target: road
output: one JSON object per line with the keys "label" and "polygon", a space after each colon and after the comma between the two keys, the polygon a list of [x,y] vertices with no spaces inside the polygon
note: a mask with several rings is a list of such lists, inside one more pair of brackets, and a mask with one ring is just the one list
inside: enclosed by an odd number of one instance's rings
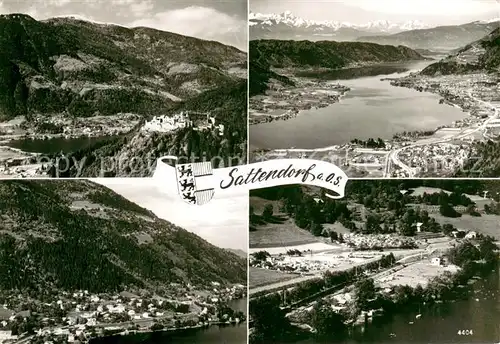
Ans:
{"label": "road", "polygon": [[267,285],[254,288],[249,290],[249,296],[253,296],[251,295],[264,291],[271,291],[276,289],[280,289],[285,287],[289,287],[299,283],[313,279],[315,279],[322,276],[322,272],[313,275],[303,276],[289,280],[275,283]]}
{"label": "road", "polygon": [[498,118],[499,113],[499,109],[493,106],[492,104],[482,100],[472,95],[470,89],[468,92],[468,96],[476,102],[485,106],[493,108],[494,114],[486,119],[481,125],[476,128],[468,128],[461,131],[455,135],[449,136],[445,138],[428,139],[424,141],[419,141],[411,144],[391,151],[388,156],[384,168],[384,178],[388,178],[391,177],[391,172],[393,164],[398,166],[405,171],[409,178],[415,177],[415,170],[403,163],[398,156],[401,151],[421,146],[445,143],[458,139],[462,139],[479,131],[485,132],[489,123]]}

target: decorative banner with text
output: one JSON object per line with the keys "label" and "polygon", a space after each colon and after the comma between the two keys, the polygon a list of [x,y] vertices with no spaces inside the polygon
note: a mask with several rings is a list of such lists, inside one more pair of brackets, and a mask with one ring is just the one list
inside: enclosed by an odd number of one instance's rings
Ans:
{"label": "decorative banner with text", "polygon": [[338,199],[343,198],[348,177],[340,168],[330,162],[307,159],[279,159],[231,167],[219,168],[212,168],[211,162],[189,163],[179,164],[176,156],[166,156],[158,159],[154,175],[165,188],[171,192],[178,192],[182,200],[190,204],[201,205],[208,203],[214,196],[221,197],[230,197],[236,194],[246,193],[250,190],[293,184],[303,184],[315,186],[327,189],[332,192],[326,194],[329,198]]}

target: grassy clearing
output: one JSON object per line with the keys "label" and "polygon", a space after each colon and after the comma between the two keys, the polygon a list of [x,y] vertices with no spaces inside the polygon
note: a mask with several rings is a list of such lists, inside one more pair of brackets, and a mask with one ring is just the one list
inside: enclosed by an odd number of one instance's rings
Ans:
{"label": "grassy clearing", "polygon": [[250,248],[266,248],[273,247],[294,246],[319,242],[322,240],[315,237],[309,232],[300,228],[295,225],[294,220],[287,215],[279,211],[280,207],[280,202],[266,200],[259,197],[250,197],[250,205],[253,207],[256,214],[261,214],[266,204],[273,204],[274,210],[274,214],[272,220],[268,221],[261,221],[251,227],[249,242]]}
{"label": "grassy clearing", "polygon": [[432,214],[431,217],[434,217],[440,224],[444,224],[448,223],[453,225],[460,230],[464,230],[475,231],[483,234],[492,236],[499,240],[500,240],[500,216],[494,215],[486,215],[484,214],[480,217],[475,217],[468,215],[464,215],[459,218],[451,218],[445,217],[439,214]]}
{"label": "grassy clearing", "polygon": [[321,240],[315,237],[307,231],[297,227],[292,219],[288,218],[281,223],[266,223],[268,224],[258,226],[255,231],[250,232],[249,244],[251,248],[282,247],[283,246],[294,246],[320,242]]}
{"label": "grassy clearing", "polygon": [[253,196],[251,197],[250,198],[250,204],[253,208],[255,213],[260,215],[263,211],[265,206],[268,204],[272,204],[274,213],[278,215],[283,215],[280,211],[281,206],[281,202],[279,201],[275,201],[263,199],[264,198],[258,197]]}
{"label": "grassy clearing", "polygon": [[[451,192],[449,191],[438,188],[428,187],[420,187],[413,189],[412,197],[413,196],[422,196],[424,193],[429,194],[439,193],[443,191],[447,194],[451,194]],[[488,205],[491,201],[491,200],[478,195],[475,195],[465,194],[471,201],[476,202],[487,202]]]}
{"label": "grassy clearing", "polygon": [[423,260],[423,261],[410,265],[392,274],[383,277],[377,280],[377,283],[380,287],[385,288],[400,285],[407,285],[413,288],[417,287],[419,284],[424,287],[427,286],[428,282],[433,278],[443,274],[448,269],[445,267],[432,265],[429,260]]}
{"label": "grassy clearing", "polygon": [[340,234],[350,234],[351,232],[351,231],[338,222],[337,222],[333,224],[324,224],[324,228],[327,230],[332,231],[334,231]]}
{"label": "grassy clearing", "polygon": [[298,277],[298,274],[294,274],[279,272],[271,270],[261,269],[250,267],[249,274],[249,288],[259,287],[272,284],[289,280],[293,279]]}

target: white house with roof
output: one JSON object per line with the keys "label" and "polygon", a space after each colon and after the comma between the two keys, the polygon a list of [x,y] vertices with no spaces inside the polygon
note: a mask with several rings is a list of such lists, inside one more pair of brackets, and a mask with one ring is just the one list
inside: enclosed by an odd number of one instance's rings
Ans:
{"label": "white house with roof", "polygon": [[435,266],[441,266],[441,264],[442,262],[440,257],[435,257],[431,259],[431,264]]}
{"label": "white house with roof", "polygon": [[473,231],[468,232],[465,236],[465,239],[475,239],[477,236],[477,232]]}

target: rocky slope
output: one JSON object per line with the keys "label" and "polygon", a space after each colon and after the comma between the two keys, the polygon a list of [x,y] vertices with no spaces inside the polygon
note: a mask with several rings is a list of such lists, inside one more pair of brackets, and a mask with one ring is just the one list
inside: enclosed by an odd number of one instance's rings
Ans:
{"label": "rocky slope", "polygon": [[461,74],[476,72],[500,72],[500,28],[497,28],[487,36],[462,48],[457,52],[436,63],[430,65],[423,70],[420,74],[427,75],[438,75]]}
{"label": "rocky slope", "polygon": [[168,110],[178,102],[242,77],[246,68],[246,54],[232,47],[213,41],[207,41],[144,27],[130,28],[92,23],[70,18],[56,18],[44,21],[37,21],[24,14],[0,15],[0,119],[8,119],[18,115],[27,115],[61,113],[79,117],[97,115],[109,115],[123,112],[145,114],[157,114]]}
{"label": "rocky slope", "polygon": [[381,44],[398,45],[404,45],[416,49],[428,49],[434,51],[450,51],[457,48],[462,47],[470,43],[480,39],[491,32],[500,25],[500,21],[492,21],[490,22],[474,22],[461,25],[451,26],[441,26],[433,28],[412,30],[390,35],[373,35],[356,38],[358,42],[369,42]]}
{"label": "rocky slope", "polygon": [[0,181],[0,290],[31,290],[38,293],[45,290],[88,290],[94,292],[111,292],[121,290],[126,286],[149,289],[166,288],[172,282],[205,285],[213,281],[225,283],[246,283],[246,260],[226,250],[215,247],[194,234],[158,218],[153,214],[100,185],[84,180],[57,180],[53,181]]}

